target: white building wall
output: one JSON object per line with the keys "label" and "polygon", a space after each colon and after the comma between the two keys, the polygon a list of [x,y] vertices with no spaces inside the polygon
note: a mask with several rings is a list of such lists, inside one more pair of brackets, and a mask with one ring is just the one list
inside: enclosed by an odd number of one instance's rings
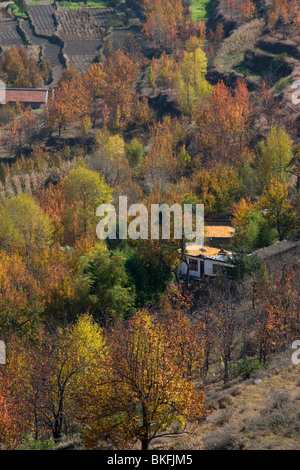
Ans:
{"label": "white building wall", "polygon": [[218,263],[213,261],[213,260],[206,259],[205,261],[204,259],[204,274],[210,276],[214,274],[213,269],[213,265]]}
{"label": "white building wall", "polygon": [[[186,263],[182,262],[181,262],[179,266],[178,272],[183,275],[187,275],[187,267]],[[189,272],[190,276],[194,276],[195,277],[200,278],[200,261],[198,260],[197,259],[198,263],[198,270],[196,271],[190,270]]]}
{"label": "white building wall", "polygon": [[[215,275],[214,270],[214,266],[217,265],[224,265],[224,263],[211,259],[204,259],[204,275],[211,276]],[[189,275],[198,278],[202,277],[200,275],[200,259],[194,258],[192,259],[197,259],[198,263],[198,270],[196,271],[190,270]],[[182,262],[179,265],[178,269],[178,273],[183,275],[187,275],[187,267],[186,263]]]}

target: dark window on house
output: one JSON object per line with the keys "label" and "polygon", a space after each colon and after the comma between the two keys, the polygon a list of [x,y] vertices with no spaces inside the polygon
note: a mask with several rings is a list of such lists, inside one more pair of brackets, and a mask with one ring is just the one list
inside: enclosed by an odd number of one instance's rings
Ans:
{"label": "dark window on house", "polygon": [[198,271],[198,260],[192,259],[190,259],[189,262],[189,267],[191,271]]}
{"label": "dark window on house", "polygon": [[220,274],[223,272],[223,266],[221,265],[213,264],[213,272],[215,275]]}

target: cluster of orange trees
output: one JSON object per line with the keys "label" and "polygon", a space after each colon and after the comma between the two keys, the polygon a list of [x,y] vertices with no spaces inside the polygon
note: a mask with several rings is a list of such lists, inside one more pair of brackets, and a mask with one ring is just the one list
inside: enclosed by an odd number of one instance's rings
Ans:
{"label": "cluster of orange trees", "polygon": [[31,56],[24,47],[16,48],[18,47],[13,47],[3,53],[0,60],[0,72],[1,80],[5,82],[9,87],[24,88],[37,88],[42,87],[51,81],[51,70],[50,61],[46,60],[42,63],[40,63],[39,58],[35,58]]}
{"label": "cluster of orange trees", "polygon": [[82,117],[89,116],[90,124],[86,118],[84,126],[91,126],[97,116],[97,109],[94,109],[98,99],[103,99],[108,111],[108,116],[104,113],[103,119],[109,119],[116,129],[124,130],[132,121],[139,119],[139,114],[141,114],[142,102],[138,99],[136,91],[136,75],[138,72],[138,67],[127,54],[120,50],[116,50],[108,59],[105,63],[97,63],[91,66],[87,72],[80,76],[77,71],[72,68],[66,69],[61,79],[60,85],[54,96],[50,100],[47,109],[47,122],[50,129],[58,128],[60,133],[63,128]]}

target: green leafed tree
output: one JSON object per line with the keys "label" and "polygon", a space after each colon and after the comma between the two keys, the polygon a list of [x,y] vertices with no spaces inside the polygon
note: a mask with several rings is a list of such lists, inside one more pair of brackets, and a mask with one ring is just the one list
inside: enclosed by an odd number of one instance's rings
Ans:
{"label": "green leafed tree", "polygon": [[46,214],[42,210],[34,198],[26,194],[21,194],[5,202],[5,208],[7,211],[8,217],[5,222],[7,231],[5,234],[3,231],[3,236],[6,240],[6,245],[13,242],[16,248],[24,249],[26,257],[29,264],[32,254],[35,250],[40,249],[50,244],[53,239],[53,224],[51,218]]}
{"label": "green leafed tree", "polygon": [[116,317],[122,317],[132,310],[134,305],[135,295],[133,285],[130,285],[125,267],[125,258],[120,251],[110,251],[103,245],[99,245],[95,250],[81,257],[79,261],[79,268],[75,282],[76,286],[77,308],[80,311],[89,310],[91,314],[103,321]]}

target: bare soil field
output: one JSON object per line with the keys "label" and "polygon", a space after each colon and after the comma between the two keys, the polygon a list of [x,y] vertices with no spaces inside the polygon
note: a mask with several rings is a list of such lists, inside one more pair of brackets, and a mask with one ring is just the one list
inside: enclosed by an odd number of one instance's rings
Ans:
{"label": "bare soil field", "polygon": [[86,10],[69,10],[65,11],[56,12],[55,16],[57,24],[57,35],[64,41],[72,40],[73,41],[79,40],[96,39],[101,39],[105,33],[105,29],[98,23],[93,19]]}
{"label": "bare soil field", "polygon": [[17,21],[13,20],[9,20],[11,21],[0,21],[0,46],[1,48],[10,47],[17,46],[15,47],[20,47],[23,43],[23,41],[17,30]]}
{"label": "bare soil field", "polygon": [[72,65],[76,67],[80,73],[84,73],[95,60],[99,55],[99,50],[102,44],[102,40],[95,40],[91,40],[69,41],[65,42],[65,47],[64,45],[63,52],[67,59],[67,64],[68,66]]}
{"label": "bare soil field", "polygon": [[27,39],[29,43],[40,47],[42,52],[42,56],[44,60],[48,58],[50,60],[52,71],[53,81],[51,86],[56,86],[58,82],[61,75],[63,69],[63,65],[60,59],[61,48],[59,45],[52,43],[48,40],[34,35],[31,27],[28,21],[24,20],[21,20],[20,24],[22,28],[26,35]]}

